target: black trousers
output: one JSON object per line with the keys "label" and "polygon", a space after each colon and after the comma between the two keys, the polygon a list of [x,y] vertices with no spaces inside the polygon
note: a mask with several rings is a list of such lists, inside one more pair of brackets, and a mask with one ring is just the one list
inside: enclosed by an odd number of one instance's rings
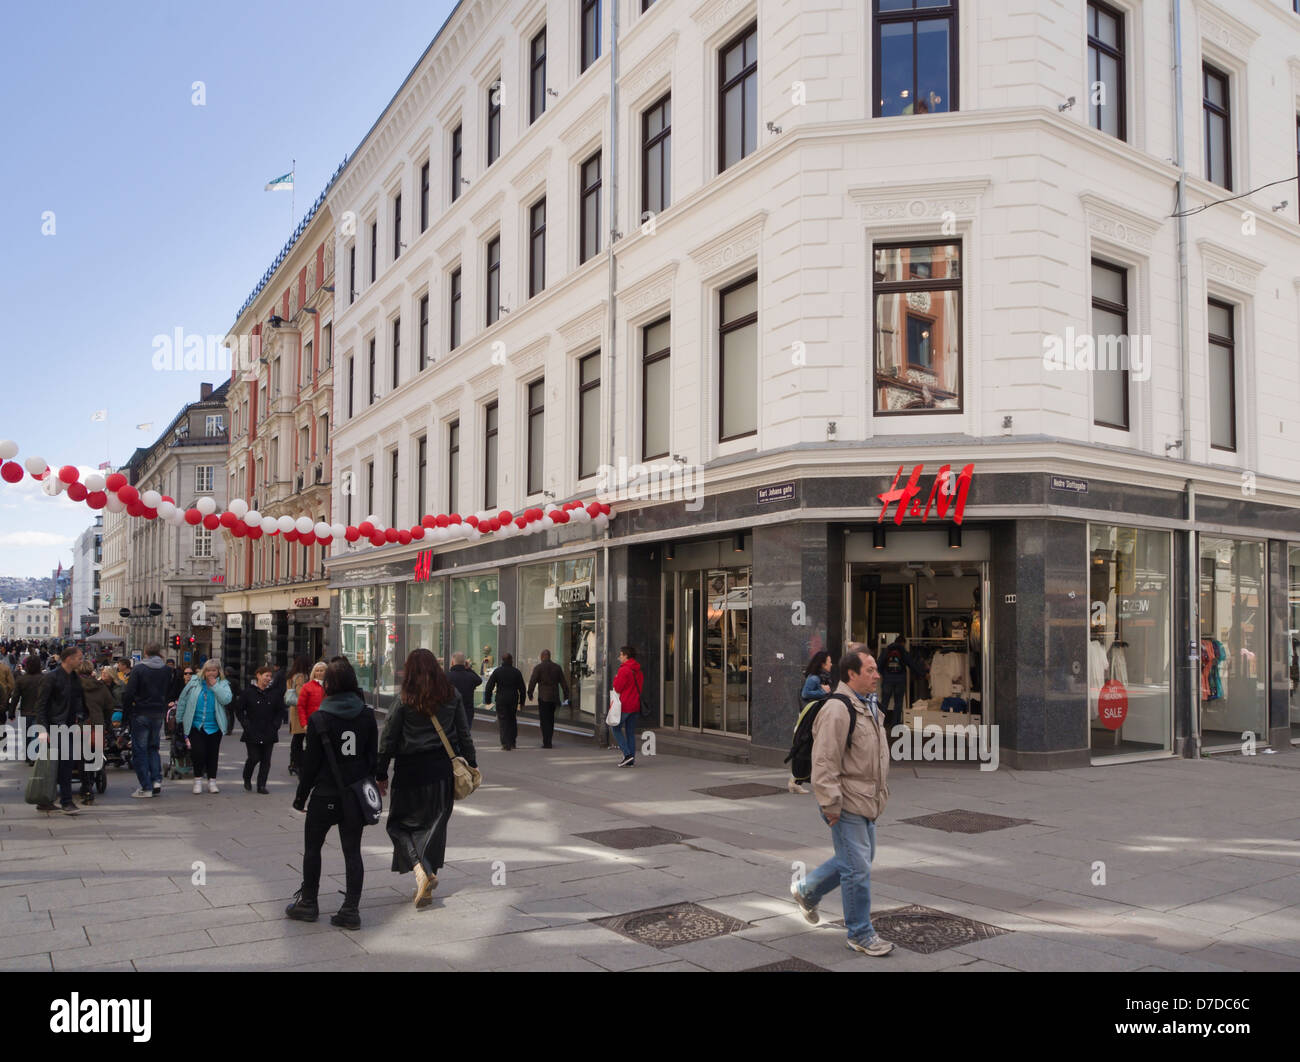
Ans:
{"label": "black trousers", "polygon": [[191,748],[191,760],[196,781],[202,778],[216,779],[220,745],[223,736],[221,732],[210,734],[192,727],[189,733]]}
{"label": "black trousers", "polygon": [[305,743],[306,733],[300,733],[292,735],[290,748],[289,767],[293,770],[297,770],[300,765]]}
{"label": "black trousers", "polygon": [[254,766],[258,766],[258,776],[257,785],[258,789],[266,789],[274,743],[270,742],[263,742],[259,743],[247,742],[247,757],[243,771],[243,780],[246,785],[251,783]]}
{"label": "black trousers", "polygon": [[901,722],[904,710],[906,685],[902,682],[893,683],[881,681],[881,710],[886,713],[886,726],[891,729]]}
{"label": "black trousers", "polygon": [[364,867],[361,852],[362,827],[358,819],[351,824],[346,822],[342,810],[342,797],[338,795],[319,796],[314,792],[308,804],[304,832],[303,879],[301,899],[309,904],[317,902],[321,872],[321,851],[330,828],[337,825],[345,862],[346,886],[344,906],[358,907],[363,885]]}
{"label": "black trousers", "polygon": [[517,741],[517,707],[497,705],[496,709],[500,738],[502,746],[513,749]]}
{"label": "black trousers", "polygon": [[558,702],[538,700],[539,713],[543,748],[551,748],[554,730],[555,718]]}
{"label": "black trousers", "polygon": [[72,789],[74,769],[74,761],[65,758],[57,761],[56,775],[61,804],[67,806],[73,803]]}

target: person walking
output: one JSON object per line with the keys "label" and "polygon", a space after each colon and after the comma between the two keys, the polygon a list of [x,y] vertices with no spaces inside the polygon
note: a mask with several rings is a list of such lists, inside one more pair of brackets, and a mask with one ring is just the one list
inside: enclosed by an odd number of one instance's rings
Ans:
{"label": "person walking", "polygon": [[12,669],[6,658],[5,662],[0,662],[0,715],[6,714],[13,699],[16,691],[16,680]]}
{"label": "person walking", "polygon": [[164,661],[164,666],[168,674],[168,692],[167,696],[169,707],[178,702],[180,694],[187,683],[192,679],[193,669],[187,665],[183,670],[177,668],[174,659],[169,658]]}
{"label": "person walking", "polygon": [[909,670],[921,678],[925,678],[925,671],[907,651],[904,635],[900,634],[886,648],[882,654],[879,666],[881,675],[881,706],[886,716],[886,727],[890,730],[901,722],[905,708],[907,679]]}
{"label": "person walking", "polygon": [[[44,729],[40,733],[40,740],[47,745],[47,754],[57,760],[57,783],[62,812],[71,815],[79,813],[72,796],[73,761],[64,739],[52,743],[51,727],[72,727],[82,722],[85,712],[79,677],[74,673],[81,662],[82,652],[75,647],[64,652],[57,666],[46,675],[39,692],[36,705],[36,723]],[[54,804],[37,804],[37,811],[56,811]]]}
{"label": "person walking", "polygon": [[278,740],[278,733],[281,722],[281,714],[275,707],[269,693],[272,670],[267,664],[256,670],[254,681],[242,691],[233,709],[242,729],[241,740],[247,747],[246,760],[243,770],[243,782],[245,790],[251,790],[253,769],[258,768],[257,793],[268,795],[267,783],[274,746]]}
{"label": "person walking", "polygon": [[491,671],[484,689],[484,704],[490,701],[495,704],[502,751],[515,750],[517,740],[517,709],[525,697],[526,690],[522,674],[513,664],[512,654],[506,653],[501,656],[501,663]]}
{"label": "person walking", "polygon": [[94,665],[84,657],[77,670],[86,714],[82,745],[83,757],[81,792],[80,797],[83,806],[93,805],[95,793],[94,786],[95,762],[102,766],[102,756],[93,756],[97,743],[102,741],[115,706],[110,685],[114,681],[112,670],[106,667],[97,674]]}
{"label": "person walking", "polygon": [[137,789],[130,795],[134,798],[155,797],[161,794],[162,770],[160,752],[160,742],[169,701],[170,678],[161,655],[163,646],[156,642],[145,645],[142,662],[131,669],[122,701],[124,719],[130,728],[132,760],[139,784]]}
{"label": "person walking", "polygon": [[634,722],[640,711],[641,695],[644,684],[644,676],[636,657],[636,650],[630,645],[624,645],[619,652],[620,665],[613,682],[613,689],[619,696],[621,708],[621,719],[619,725],[611,728],[623,757],[618,764],[619,768],[635,766],[635,745]]}
{"label": "person walking", "polygon": [[325,662],[318,662],[311,667],[309,677],[299,690],[296,707],[299,723],[304,732],[312,716],[323,702],[325,694],[322,683],[326,668]]}
{"label": "person walking", "polygon": [[302,655],[295,658],[287,670],[282,668],[273,673],[270,688],[271,701],[278,706],[282,714],[282,719],[289,723],[291,738],[289,761],[289,773],[294,776],[299,768],[305,740],[304,724],[295,710],[302,687],[307,683],[313,668],[308,656]]}
{"label": "person walking", "polygon": [[[812,701],[819,700],[830,694],[832,688],[831,669],[831,657],[829,651],[821,650],[812,655],[806,669],[799,700],[799,716],[802,716],[803,707]],[[792,774],[787,783],[787,788],[790,793],[804,795],[809,793]]]}
{"label": "person walking", "polygon": [[194,775],[193,793],[197,795],[203,792],[203,778],[207,778],[207,791],[213,795],[219,792],[216,780],[221,740],[232,728],[226,709],[232,699],[232,692],[217,658],[209,658],[200,670],[183,689],[177,703],[177,726],[189,737]]}
{"label": "person walking", "polygon": [[452,654],[452,665],[447,672],[447,677],[459,692],[469,726],[473,728],[475,691],[484,681],[467,663],[467,658],[464,652],[457,651]]}
{"label": "person walking", "polygon": [[570,696],[569,688],[561,667],[552,661],[550,649],[541,649],[540,662],[534,667],[528,683],[527,699],[532,700],[536,691],[538,703],[543,749],[551,749],[553,736],[556,711],[560,701],[560,690],[566,703]]}
{"label": "person walking", "polygon": [[810,925],[819,923],[817,907],[823,897],[836,888],[841,888],[848,949],[878,958],[889,955],[894,946],[877,935],[870,919],[870,873],[876,845],[876,822],[888,800],[889,747],[875,693],[880,678],[876,662],[867,652],[859,650],[848,653],[839,663],[840,683],[813,720],[812,783],[822,818],[830,828],[835,856],[810,872],[803,882],[791,885],[793,899]]}
{"label": "person walking", "polygon": [[[349,788],[341,792],[329,759],[336,765],[345,787],[375,775],[378,733],[373,709],[363,702],[354,670],[346,658],[337,655],[328,663],[322,684],[326,696],[308,729],[293,808],[307,813],[304,828],[303,883],[285,913],[291,919],[313,922],[319,917],[318,895],[321,872],[321,850],[330,828],[336,825],[345,860],[346,886],[344,903],[331,919],[331,925],[353,929],[360,928],[359,903],[365,874],[361,851],[363,824],[355,796]],[[328,759],[324,742],[330,743]]]}
{"label": "person walking", "polygon": [[387,831],[393,843],[392,871],[403,874],[414,871],[416,885],[414,900],[416,908],[428,906],[445,858],[447,825],[454,805],[454,775],[447,745],[473,767],[477,767],[475,750],[461,696],[430,651],[420,647],[407,656],[398,702],[388,717],[380,741],[376,776],[381,794],[386,793],[389,763],[394,764],[393,795],[388,810]]}

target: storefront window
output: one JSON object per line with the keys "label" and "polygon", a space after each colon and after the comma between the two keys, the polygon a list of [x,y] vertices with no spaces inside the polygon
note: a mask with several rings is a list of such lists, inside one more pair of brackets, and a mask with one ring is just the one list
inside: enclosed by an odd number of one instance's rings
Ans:
{"label": "storefront window", "polygon": [[595,615],[594,558],[584,557],[547,564],[523,566],[519,569],[520,637],[516,663],[527,680],[540,658],[541,649],[550,649],[552,661],[562,667],[570,692],[570,706],[557,710],[557,718],[592,723],[599,700],[596,695],[596,619]]}
{"label": "storefront window", "polygon": [[1266,651],[1267,617],[1264,589],[1265,548],[1263,543],[1203,537],[1200,541],[1200,687],[1202,739],[1206,746],[1240,745],[1250,733],[1260,740],[1267,740],[1267,688]]}
{"label": "storefront window", "polygon": [[499,602],[498,574],[492,573],[450,579],[451,607],[451,632],[448,644],[448,652],[464,652],[469,665],[486,679],[487,674],[497,665],[499,647],[499,624],[504,621],[504,609]]}
{"label": "storefront window", "polygon": [[343,589],[340,593],[340,616],[341,652],[353,665],[360,687],[368,692],[375,688],[374,651],[375,587]]}
{"label": "storefront window", "polygon": [[391,707],[395,703],[403,661],[398,660],[398,614],[396,600],[396,585],[389,584],[377,587],[377,639],[375,649],[376,662],[375,705],[384,708]]}
{"label": "storefront window", "polygon": [[1171,539],[1168,533],[1105,525],[1089,525],[1090,638],[1088,648],[1088,705],[1092,753],[1097,757],[1137,752],[1163,752],[1171,749],[1172,723],[1171,645],[1172,571]]}
{"label": "storefront window", "polygon": [[407,625],[406,650],[408,654],[416,648],[426,648],[433,652],[443,666],[449,666],[444,650],[444,609],[445,583],[442,579],[425,583],[411,583],[407,591]]}
{"label": "storefront window", "polygon": [[668,652],[673,677],[664,685],[665,720],[673,720],[681,728],[745,735],[750,733],[750,647],[751,569],[742,568],[679,572],[675,581],[673,598],[664,603],[672,618],[666,625],[672,633]]}
{"label": "storefront window", "polygon": [[1300,740],[1300,545],[1290,545],[1289,550],[1288,613],[1286,649],[1289,695],[1289,716],[1292,740]]}

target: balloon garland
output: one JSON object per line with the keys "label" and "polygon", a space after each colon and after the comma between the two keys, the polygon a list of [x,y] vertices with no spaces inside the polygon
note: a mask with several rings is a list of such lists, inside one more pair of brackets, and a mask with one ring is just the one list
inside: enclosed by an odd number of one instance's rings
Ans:
{"label": "balloon garland", "polygon": [[231,499],[225,512],[218,512],[212,497],[200,497],[192,508],[180,509],[172,498],[153,490],[138,491],[120,472],[105,474],[66,464],[55,471],[42,457],[30,456],[20,465],[16,460],[19,445],[10,440],[0,440],[0,480],[14,485],[28,474],[51,497],[65,492],[70,499],[97,511],[124,512],[131,517],[224,531],[234,538],[255,541],[267,535],[305,546],[328,546],[337,538],[351,545],[363,540],[375,548],[421,541],[433,546],[460,541],[474,543],[488,535],[504,539],[541,533],[568,523],[589,524],[599,532],[614,518],[609,504],[576,500],[516,511],[505,508],[462,516],[458,513],[426,515],[412,528],[385,528],[373,514],[354,526],[337,523],[314,522],[310,516],[264,516],[242,499]]}

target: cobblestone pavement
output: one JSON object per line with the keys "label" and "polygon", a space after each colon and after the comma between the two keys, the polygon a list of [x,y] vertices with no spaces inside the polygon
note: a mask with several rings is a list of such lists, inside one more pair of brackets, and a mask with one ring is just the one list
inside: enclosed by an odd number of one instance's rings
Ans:
{"label": "cobblestone pavement", "polygon": [[[829,836],[810,796],[789,795],[782,771],[669,756],[643,757],[628,771],[587,739],[557,736],[556,749],[540,750],[535,728],[523,727],[517,751],[495,749],[489,722],[479,726],[484,788],[457,807],[450,825],[448,859],[430,909],[412,908],[412,880],[389,872],[390,848],[382,826],[366,830],[362,930],[344,931],[328,925],[344,869],[336,843],[326,846],[320,922],[290,923],[281,912],[299,884],[302,818],[292,810],[286,742],[277,747],[270,797],[244,791],[239,778],[243,749],[232,738],[223,743],[219,794],[194,796],[189,782],[168,782],[159,799],[132,800],[133,774],[110,768],[109,790],[78,818],[49,817],[22,803],[23,764],[0,763],[0,968],[16,970],[114,969],[741,970],[772,966],[850,970],[1300,970],[1300,769],[1300,753],[1136,764],[1051,772],[895,765],[888,810],[880,821],[871,900],[881,934],[903,944],[884,960],[847,951],[836,893],[823,904],[820,927],[798,917],[787,891],[800,862],[810,868],[830,855]],[[905,821],[954,809],[1028,821],[981,833],[955,832]],[[667,830],[646,847],[616,848],[584,835],[641,826]],[[743,784],[751,795],[730,799],[698,790]],[[612,922],[616,916],[679,904],[697,906]]]}

